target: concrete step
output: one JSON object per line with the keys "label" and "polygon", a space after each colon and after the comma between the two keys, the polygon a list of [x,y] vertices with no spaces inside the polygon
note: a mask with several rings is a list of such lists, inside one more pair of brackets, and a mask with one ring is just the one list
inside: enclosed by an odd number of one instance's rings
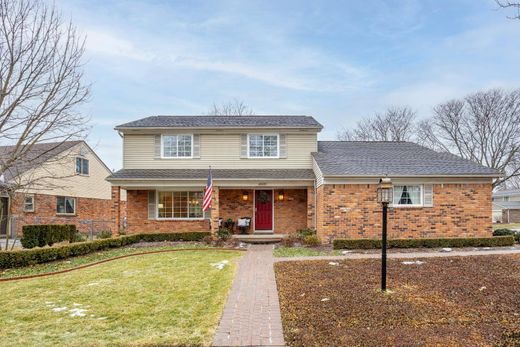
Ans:
{"label": "concrete step", "polygon": [[287,234],[262,233],[255,233],[251,234],[246,234],[240,235],[242,234],[233,235],[232,237],[242,242],[249,243],[275,243],[280,242],[283,238],[287,237]]}

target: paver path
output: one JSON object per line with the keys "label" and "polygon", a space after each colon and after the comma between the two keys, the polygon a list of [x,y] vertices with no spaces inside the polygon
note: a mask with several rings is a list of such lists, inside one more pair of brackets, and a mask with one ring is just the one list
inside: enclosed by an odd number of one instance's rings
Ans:
{"label": "paver path", "polygon": [[239,266],[213,342],[213,346],[284,346],[284,342],[279,302],[273,266],[272,245],[250,245],[246,254],[239,262]]}
{"label": "paver path", "polygon": [[[510,249],[496,249],[484,250],[486,249],[476,250],[455,251],[447,252],[420,252],[398,253],[388,253],[388,258],[404,259],[417,258],[451,257],[462,256],[474,256],[497,255],[520,254],[520,249],[514,248]],[[345,255],[333,256],[311,256],[289,257],[284,257],[274,258],[274,262],[293,261],[320,260],[336,260],[359,259],[366,259],[381,258],[381,253],[370,253],[366,254],[362,253],[349,253]]]}

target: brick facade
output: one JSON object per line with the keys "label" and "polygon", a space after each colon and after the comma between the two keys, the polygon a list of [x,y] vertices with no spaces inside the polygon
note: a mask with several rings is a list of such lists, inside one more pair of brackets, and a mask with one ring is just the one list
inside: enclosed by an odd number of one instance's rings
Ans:
{"label": "brick facade", "polygon": [[[296,232],[297,230],[306,228],[309,224],[308,220],[309,216],[313,216],[313,212],[308,212],[308,194],[306,189],[275,189],[273,197],[274,199],[274,232],[284,234]],[[235,222],[238,218],[247,217],[252,217],[252,222],[251,231],[254,230],[254,189],[221,189],[219,194],[220,200],[219,210],[221,218],[225,220],[231,217]],[[284,196],[284,200],[278,200],[278,193],[283,190]],[[243,193],[248,193],[248,201],[242,200]]]}
{"label": "brick facade", "polygon": [[114,225],[112,219],[112,201],[107,199],[99,199],[76,197],[76,214],[71,216],[67,215],[58,215],[56,212],[56,196],[44,194],[30,194],[34,196],[35,212],[24,212],[24,198],[25,194],[17,193],[11,203],[10,213],[12,218],[17,235],[22,235],[22,229],[23,225],[36,224],[75,224],[79,231],[83,233],[89,233],[92,227],[94,232],[102,230],[108,230],[115,231]]}
{"label": "brick facade", "polygon": [[208,220],[162,220],[148,219],[148,190],[127,190],[127,197],[126,207],[127,219],[127,233],[145,233],[168,232],[183,232],[202,231],[206,232],[210,230],[210,224]]}
{"label": "brick facade", "polygon": [[[491,202],[492,184],[434,184],[433,189],[433,207],[410,208],[406,207],[389,208],[388,223],[389,238],[463,237],[483,237],[492,235]],[[357,184],[358,185],[322,185],[317,190],[317,232],[324,243],[334,238],[380,238],[381,226],[381,206],[376,199],[376,193],[377,185]]]}

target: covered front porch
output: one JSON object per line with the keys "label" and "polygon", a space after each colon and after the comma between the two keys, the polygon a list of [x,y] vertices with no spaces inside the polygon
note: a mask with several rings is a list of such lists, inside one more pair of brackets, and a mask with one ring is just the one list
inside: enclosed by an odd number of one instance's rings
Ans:
{"label": "covered front porch", "polygon": [[[215,232],[220,228],[225,227],[235,234],[253,234],[257,235],[276,234],[289,234],[305,228],[314,228],[314,189],[311,185],[306,187],[252,187],[236,188],[216,187],[214,191],[214,198],[211,213],[212,228]],[[243,220],[250,221],[249,226],[244,226]]]}

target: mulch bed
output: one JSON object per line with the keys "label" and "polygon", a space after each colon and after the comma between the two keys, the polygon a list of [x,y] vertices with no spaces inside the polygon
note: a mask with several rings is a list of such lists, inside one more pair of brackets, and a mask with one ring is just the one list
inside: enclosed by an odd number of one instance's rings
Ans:
{"label": "mulch bed", "polygon": [[385,346],[389,345],[408,346],[486,346],[494,345],[520,346],[520,255],[494,256],[489,255],[474,257],[428,258],[421,264],[404,265],[402,260],[390,259],[388,266],[388,288],[392,291],[386,294],[380,293],[380,262],[376,260],[352,260],[338,261],[339,265],[330,265],[328,261],[284,262],[275,264],[286,344],[290,346]]}

